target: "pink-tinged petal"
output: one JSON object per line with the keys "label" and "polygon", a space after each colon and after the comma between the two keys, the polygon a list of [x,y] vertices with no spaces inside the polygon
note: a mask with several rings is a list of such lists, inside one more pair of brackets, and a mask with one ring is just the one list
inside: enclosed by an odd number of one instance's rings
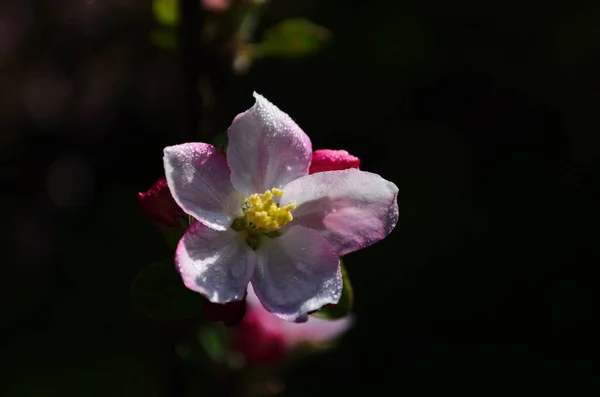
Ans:
{"label": "pink-tinged petal", "polygon": [[164,148],[164,167],[168,186],[175,201],[185,212],[211,228],[222,231],[228,229],[235,217],[241,215],[242,198],[233,188],[230,181],[230,172],[224,155],[212,145],[201,143],[187,143]]}
{"label": "pink-tinged petal", "polygon": [[285,339],[289,344],[294,345],[301,342],[323,343],[336,338],[346,332],[354,323],[354,318],[351,314],[346,317],[334,320],[326,320],[313,317],[309,317],[307,322],[299,324],[290,323],[286,323],[283,330]]}
{"label": "pink-tinged petal", "polygon": [[297,204],[297,208],[292,212],[294,219],[292,225],[301,225],[316,230],[334,246],[338,255],[342,256],[353,251],[366,247],[386,237],[394,228],[398,219],[397,186],[376,174],[352,169],[340,171],[333,171],[318,173],[295,180],[284,187],[284,193],[281,199],[281,206],[293,202]]}
{"label": "pink-tinged petal", "polygon": [[309,170],[309,174],[328,171],[343,170],[353,168],[359,169],[360,163],[360,159],[350,154],[344,150],[335,150],[324,149],[313,151],[311,164]]}
{"label": "pink-tinged petal", "polygon": [[281,236],[274,239],[264,239],[256,252],[257,256],[257,263],[252,280],[253,287],[262,304],[268,311],[285,320],[301,322],[307,320],[307,313],[316,310],[329,303],[337,303],[340,299],[342,288],[342,280],[338,257],[331,245],[317,232],[301,226],[296,226],[289,229]]}
{"label": "pink-tinged petal", "polygon": [[200,293],[213,303],[225,303],[242,300],[254,270],[256,261],[256,255],[241,238],[239,234],[230,229],[223,231],[217,231],[206,226],[199,222],[194,222],[179,242],[175,255],[175,263],[186,287]]}
{"label": "pink-tinged petal", "polygon": [[247,308],[248,314],[250,314],[259,321],[266,333],[279,335],[285,342],[286,346],[291,347],[301,342],[326,342],[339,336],[348,330],[354,323],[354,317],[350,315],[340,319],[334,320],[326,320],[313,317],[309,317],[306,323],[296,323],[285,321],[268,312],[261,304],[252,286],[249,286],[247,293]]}
{"label": "pink-tinged petal", "polygon": [[256,101],[253,107],[243,113],[237,115],[228,131],[227,161],[231,170],[231,180],[236,190],[246,196],[255,193],[260,193],[275,187],[280,188],[289,182],[302,176],[307,175],[312,153],[312,146],[309,138],[289,116],[259,94],[253,93]]}
{"label": "pink-tinged petal", "polygon": [[173,199],[167,184],[166,179],[163,177],[158,180],[145,192],[138,193],[138,203],[143,214],[152,222],[160,226],[171,228],[181,227],[180,217],[184,213]]}

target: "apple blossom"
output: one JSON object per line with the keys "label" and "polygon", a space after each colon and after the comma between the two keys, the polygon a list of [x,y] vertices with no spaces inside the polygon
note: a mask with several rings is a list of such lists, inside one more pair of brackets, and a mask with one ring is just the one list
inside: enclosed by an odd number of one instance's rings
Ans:
{"label": "apple blossom", "polygon": [[168,186],[175,201],[183,211],[196,220],[180,240],[175,255],[175,263],[187,287],[202,294],[213,303],[225,303],[242,300],[250,282],[263,306],[270,312],[285,320],[300,322],[308,320],[307,313],[338,302],[342,289],[339,257],[370,245],[386,237],[396,225],[398,214],[396,185],[375,174],[355,169],[320,172],[308,175],[313,152],[310,139],[289,116],[263,97],[255,93],[256,102],[253,107],[237,116],[228,130],[227,156],[211,145],[204,143],[186,143],[164,148],[164,167]]}

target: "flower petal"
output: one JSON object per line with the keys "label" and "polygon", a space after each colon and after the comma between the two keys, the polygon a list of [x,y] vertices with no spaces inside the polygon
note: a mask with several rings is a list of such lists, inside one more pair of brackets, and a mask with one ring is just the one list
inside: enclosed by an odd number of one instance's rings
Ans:
{"label": "flower petal", "polygon": [[235,188],[245,196],[255,193],[260,193],[275,187],[280,188],[289,182],[299,177],[307,175],[312,153],[312,146],[309,138],[291,118],[259,94],[253,93],[256,101],[253,107],[237,116],[228,130],[227,160],[231,171],[231,180]]}
{"label": "flower petal", "polygon": [[310,316],[307,322],[301,324],[297,324],[286,322],[283,326],[283,335],[288,344],[296,344],[302,342],[326,342],[339,336],[348,330],[355,322],[354,316],[350,315],[336,320],[325,320]]}
{"label": "flower petal", "polygon": [[360,164],[360,159],[350,154],[344,150],[335,150],[324,149],[313,151],[311,164],[309,170],[309,174],[328,171],[341,170],[352,168],[358,169]]}
{"label": "flower petal", "polygon": [[289,228],[281,237],[273,239],[265,239],[256,252],[257,256],[257,265],[252,280],[252,285],[260,301],[268,311],[287,321],[306,321],[308,312],[318,309],[327,304],[338,302],[342,291],[342,280],[339,263],[339,259],[331,245],[318,233],[312,230],[301,226]]}
{"label": "flower petal", "polygon": [[386,237],[396,225],[398,219],[397,186],[376,174],[354,169],[332,171],[313,174],[293,181],[283,188],[284,193],[281,199],[281,206],[293,202],[298,206],[291,214],[295,217],[290,225],[301,225],[316,230],[334,246],[338,255],[342,256],[353,251],[366,247]]}
{"label": "flower petal", "polygon": [[175,201],[185,212],[204,224],[216,230],[227,230],[237,214],[241,215],[242,197],[233,188],[230,181],[230,172],[224,155],[217,149],[211,145],[203,143],[186,143],[179,145],[164,148],[164,167],[169,188]]}
{"label": "flower petal", "polygon": [[270,332],[272,334],[276,333],[282,336],[287,346],[292,346],[301,342],[324,342],[333,339],[347,331],[355,322],[354,316],[350,315],[336,320],[326,320],[313,317],[308,317],[308,321],[300,324],[282,320],[271,314],[263,307],[255,293],[253,288],[250,284],[247,291],[248,314],[253,316],[259,319],[263,329]]}
{"label": "flower petal", "polygon": [[175,255],[175,263],[186,287],[202,294],[213,303],[224,303],[242,300],[255,267],[256,255],[241,239],[239,234],[230,229],[223,231],[216,231],[198,222],[194,222],[179,242]]}

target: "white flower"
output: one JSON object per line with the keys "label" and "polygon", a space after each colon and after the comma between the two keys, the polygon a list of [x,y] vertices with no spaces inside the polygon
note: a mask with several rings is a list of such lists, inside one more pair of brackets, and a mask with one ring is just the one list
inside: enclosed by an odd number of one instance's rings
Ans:
{"label": "white flower", "polygon": [[227,157],[211,145],[204,143],[188,143],[164,148],[164,165],[168,186],[177,204],[196,220],[179,242],[175,256],[175,262],[186,286],[201,293],[214,303],[225,303],[242,299],[250,281],[264,308],[287,321],[306,321],[307,313],[339,300],[342,288],[339,257],[377,242],[389,234],[396,224],[398,213],[396,185],[375,174],[354,169],[308,174],[312,153],[311,140],[291,118],[263,97],[255,93],[256,105],[235,118],[228,131]]}

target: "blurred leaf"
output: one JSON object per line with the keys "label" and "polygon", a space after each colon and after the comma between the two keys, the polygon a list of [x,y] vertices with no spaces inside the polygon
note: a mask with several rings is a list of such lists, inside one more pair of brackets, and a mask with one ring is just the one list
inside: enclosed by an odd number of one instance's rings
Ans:
{"label": "blurred leaf", "polygon": [[150,32],[149,37],[150,42],[155,45],[164,50],[171,51],[177,51],[177,39],[175,30],[159,29],[155,29]]}
{"label": "blurred leaf", "polygon": [[332,320],[344,317],[348,315],[353,305],[353,291],[348,274],[341,260],[340,261],[340,265],[343,282],[343,288],[341,297],[337,305],[327,305],[318,311],[312,314],[314,316],[319,318]]}
{"label": "blurred leaf", "polygon": [[154,0],[152,5],[152,9],[154,16],[158,22],[162,25],[171,27],[177,24],[179,20],[178,0]]}
{"label": "blurred leaf", "polygon": [[[220,364],[227,364],[230,359],[231,352],[230,348],[231,330],[224,326],[213,323],[202,323],[195,332],[183,335],[181,339],[177,342],[174,348],[177,355],[185,364],[195,368],[198,375],[203,374],[211,376],[220,373],[223,368]],[[207,383],[205,386],[210,387]]]}
{"label": "blurred leaf", "polygon": [[226,153],[226,150],[228,141],[228,137],[227,133],[221,133],[216,136],[212,139],[210,143],[224,153]]}
{"label": "blurred leaf", "polygon": [[253,51],[253,44],[245,44],[240,47],[236,53],[233,62],[233,69],[235,73],[240,74],[246,73],[249,69],[252,63]]}
{"label": "blurred leaf", "polygon": [[227,350],[228,339],[222,329],[218,327],[209,325],[200,329],[197,336],[199,342],[207,356],[215,362],[220,363],[224,361]]}
{"label": "blurred leaf", "polygon": [[141,271],[135,278],[130,291],[133,301],[138,310],[149,317],[161,320],[176,320],[187,319],[201,316],[201,307],[203,300],[201,295],[186,288],[183,283],[180,276],[177,272],[173,263],[164,263],[153,263]]}
{"label": "blurred leaf", "polygon": [[261,42],[253,45],[252,52],[252,57],[255,59],[262,57],[274,57],[295,58],[312,55],[321,50],[324,46],[331,38],[331,34],[327,29],[302,18],[292,18],[283,21],[266,31]]}
{"label": "blurred leaf", "polygon": [[57,354],[61,354],[61,359],[57,360],[47,353],[38,353],[21,364],[16,363],[6,385],[8,389],[2,388],[2,396],[7,397],[61,397],[104,396],[153,397],[162,396],[167,385],[166,378],[153,362],[126,352],[108,350],[97,353],[97,348],[86,347],[84,357],[81,353],[75,357],[64,351],[57,350]]}
{"label": "blurred leaf", "polygon": [[161,230],[164,239],[168,246],[173,249],[176,249],[179,242],[185,231],[186,230],[176,229],[166,229],[166,228]]}

